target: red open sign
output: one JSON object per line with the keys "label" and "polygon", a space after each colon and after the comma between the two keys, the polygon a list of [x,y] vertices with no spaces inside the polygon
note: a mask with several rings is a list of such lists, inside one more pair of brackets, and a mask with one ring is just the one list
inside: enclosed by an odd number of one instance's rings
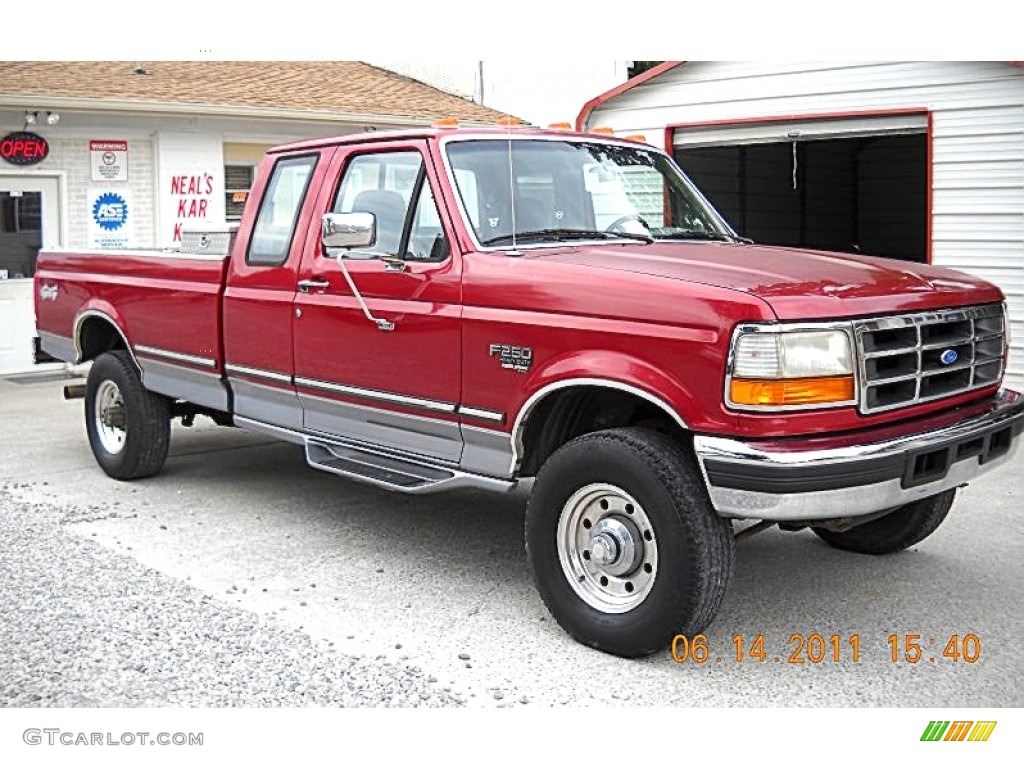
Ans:
{"label": "red open sign", "polygon": [[28,132],[13,132],[0,139],[0,156],[6,161],[15,165],[31,165],[39,163],[48,156],[49,146],[45,138],[36,134]]}

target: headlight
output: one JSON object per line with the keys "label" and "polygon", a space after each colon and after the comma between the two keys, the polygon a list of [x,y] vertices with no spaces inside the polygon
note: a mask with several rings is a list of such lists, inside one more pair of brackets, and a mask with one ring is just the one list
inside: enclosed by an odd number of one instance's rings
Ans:
{"label": "headlight", "polygon": [[852,404],[855,400],[854,364],[850,333],[843,329],[787,329],[783,326],[748,326],[740,329],[734,337],[727,391],[728,404],[745,409],[755,409],[791,406],[805,407]]}

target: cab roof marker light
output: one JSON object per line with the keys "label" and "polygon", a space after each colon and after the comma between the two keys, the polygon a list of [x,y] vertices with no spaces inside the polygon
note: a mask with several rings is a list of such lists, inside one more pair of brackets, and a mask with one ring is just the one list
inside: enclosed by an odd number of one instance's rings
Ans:
{"label": "cab roof marker light", "polygon": [[459,128],[459,121],[457,117],[452,116],[448,116],[437,119],[431,125],[436,128]]}
{"label": "cab roof marker light", "polygon": [[523,125],[522,121],[516,117],[508,116],[504,116],[496,120],[496,125],[503,127],[518,127]]}
{"label": "cab roof marker light", "polygon": [[645,135],[641,134],[631,134],[624,137],[625,140],[633,141],[641,143],[648,143]]}
{"label": "cab roof marker light", "polygon": [[573,129],[571,123],[567,122],[556,122],[548,125],[548,130],[564,132],[569,132]]}

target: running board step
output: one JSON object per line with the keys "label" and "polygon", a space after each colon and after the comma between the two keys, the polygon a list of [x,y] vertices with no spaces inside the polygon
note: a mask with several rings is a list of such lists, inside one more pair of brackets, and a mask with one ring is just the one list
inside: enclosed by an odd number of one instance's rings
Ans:
{"label": "running board step", "polygon": [[307,461],[312,467],[390,490],[413,494],[421,494],[462,487],[472,487],[495,491],[510,491],[516,483],[498,479],[465,473],[455,469],[417,461],[339,442],[329,442],[307,439],[305,444]]}

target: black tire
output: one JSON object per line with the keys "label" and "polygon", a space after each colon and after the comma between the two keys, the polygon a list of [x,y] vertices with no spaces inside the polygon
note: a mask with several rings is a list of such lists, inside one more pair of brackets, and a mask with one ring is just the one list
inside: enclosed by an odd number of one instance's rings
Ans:
{"label": "black tire", "polygon": [[168,399],[145,389],[134,365],[124,350],[103,353],[94,362],[87,379],[85,402],[85,416],[89,442],[97,462],[107,475],[118,480],[130,480],[152,476],[160,472],[168,453],[170,434],[170,405]]}
{"label": "black tire", "polygon": [[955,497],[955,489],[908,504],[885,516],[843,532],[837,532],[812,526],[813,532],[831,546],[839,549],[863,554],[882,555],[901,551],[920,542],[936,530],[946,517]]}
{"label": "black tire", "polygon": [[[714,513],[694,459],[675,440],[647,429],[625,428],[586,434],[562,446],[545,462],[535,481],[526,516],[526,550],[539,594],[558,623],[580,643],[623,657],[644,656],[665,648],[677,633],[692,637],[708,628],[719,608],[735,563],[732,524]],[[606,566],[595,562],[597,555],[611,551],[595,544],[600,527],[610,530],[616,542],[639,542],[643,549],[628,562],[636,567],[616,576],[604,568],[629,568],[626,560]],[[633,535],[616,535],[634,522]]]}

